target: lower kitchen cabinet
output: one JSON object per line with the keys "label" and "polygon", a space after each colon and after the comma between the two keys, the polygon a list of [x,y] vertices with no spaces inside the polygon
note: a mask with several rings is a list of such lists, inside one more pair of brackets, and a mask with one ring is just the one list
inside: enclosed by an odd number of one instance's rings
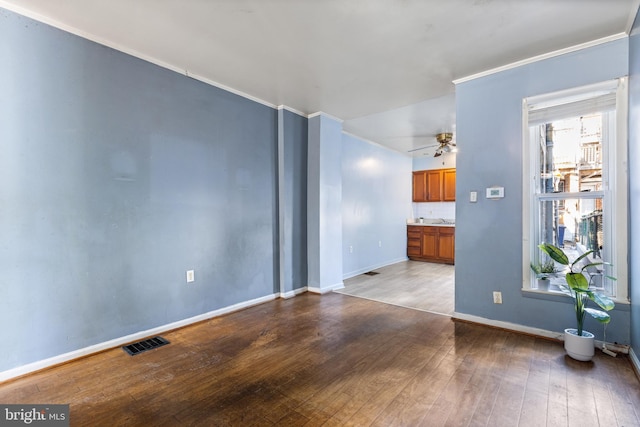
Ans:
{"label": "lower kitchen cabinet", "polygon": [[409,258],[420,257],[422,253],[422,232],[421,227],[413,227],[409,226],[407,233],[407,253]]}
{"label": "lower kitchen cabinet", "polygon": [[439,228],[437,246],[437,252],[436,256],[444,262],[454,264],[455,231],[455,227],[436,227]]}
{"label": "lower kitchen cabinet", "polygon": [[407,226],[407,256],[413,260],[425,261],[454,264],[455,232],[455,227],[425,226]]}

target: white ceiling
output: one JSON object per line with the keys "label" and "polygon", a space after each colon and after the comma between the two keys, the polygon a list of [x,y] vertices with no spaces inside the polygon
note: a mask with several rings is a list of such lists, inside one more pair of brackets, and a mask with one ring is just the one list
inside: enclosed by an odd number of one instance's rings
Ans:
{"label": "white ceiling", "polygon": [[345,131],[403,152],[432,144],[435,133],[455,130],[454,80],[547,53],[627,32],[637,11],[640,0],[0,0],[2,6],[159,64],[249,96],[271,105],[283,105],[305,114],[321,111],[344,120]]}

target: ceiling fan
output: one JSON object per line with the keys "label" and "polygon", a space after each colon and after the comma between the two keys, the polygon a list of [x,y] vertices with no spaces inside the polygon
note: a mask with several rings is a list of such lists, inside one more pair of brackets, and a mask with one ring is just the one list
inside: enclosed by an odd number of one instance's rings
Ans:
{"label": "ceiling fan", "polygon": [[451,133],[440,133],[436,135],[436,139],[439,145],[434,154],[434,158],[440,156],[444,153],[455,152],[457,151],[456,144],[452,142],[453,134]]}
{"label": "ceiling fan", "polygon": [[453,133],[449,132],[443,132],[435,135],[436,140],[439,144],[422,147],[408,151],[410,152],[422,150],[434,147],[437,147],[434,154],[434,157],[438,157],[445,153],[456,152],[457,150],[455,142],[452,142],[453,138]]}

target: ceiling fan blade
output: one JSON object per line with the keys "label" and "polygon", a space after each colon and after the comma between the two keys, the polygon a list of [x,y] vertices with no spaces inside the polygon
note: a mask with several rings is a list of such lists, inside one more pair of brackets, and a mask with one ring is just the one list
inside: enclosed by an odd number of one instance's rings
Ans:
{"label": "ceiling fan blade", "polygon": [[421,147],[412,149],[407,151],[408,152],[413,152],[418,151],[435,147],[439,146],[439,144],[436,144],[434,145],[425,146]]}

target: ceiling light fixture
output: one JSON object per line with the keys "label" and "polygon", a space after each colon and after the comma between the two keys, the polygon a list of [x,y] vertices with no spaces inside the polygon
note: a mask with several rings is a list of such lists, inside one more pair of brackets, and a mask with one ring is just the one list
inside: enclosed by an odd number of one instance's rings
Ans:
{"label": "ceiling light fixture", "polygon": [[440,133],[436,135],[436,140],[439,144],[439,145],[434,154],[434,157],[439,157],[444,153],[448,153],[457,152],[456,144],[452,142],[453,134],[449,132],[444,133]]}
{"label": "ceiling light fixture", "polygon": [[434,157],[438,157],[445,153],[452,153],[457,152],[456,144],[453,140],[453,133],[449,132],[444,132],[434,135],[437,142],[436,145],[425,146],[408,150],[408,152],[414,152],[431,148],[437,147],[434,153]]}

